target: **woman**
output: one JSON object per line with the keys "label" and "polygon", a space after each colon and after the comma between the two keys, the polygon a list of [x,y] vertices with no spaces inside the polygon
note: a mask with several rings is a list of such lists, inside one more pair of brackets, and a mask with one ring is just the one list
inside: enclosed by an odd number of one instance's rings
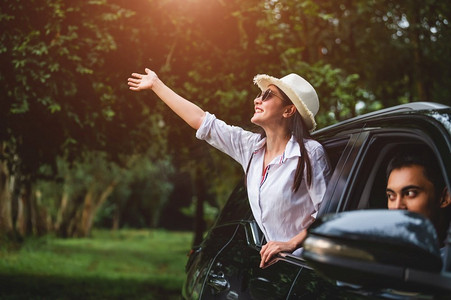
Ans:
{"label": "woman", "polygon": [[146,68],[144,74],[133,73],[127,82],[132,91],[152,90],[179,116],[197,131],[196,136],[229,155],[241,164],[245,172],[248,196],[253,214],[268,243],[262,246],[260,267],[264,267],[280,252],[292,252],[299,248],[305,236],[307,227],[313,222],[322,200],[331,171],[325,150],[319,143],[311,139],[309,132],[314,130],[316,126],[314,116],[318,111],[319,103],[316,91],[306,80],[296,74],[290,74],[280,79],[265,75],[256,75],[253,82],[258,85],[262,92],[254,100],[255,113],[250,121],[263,129],[261,134],[253,133],[234,126],[230,126],[174,92],[161,81],[154,72]]}

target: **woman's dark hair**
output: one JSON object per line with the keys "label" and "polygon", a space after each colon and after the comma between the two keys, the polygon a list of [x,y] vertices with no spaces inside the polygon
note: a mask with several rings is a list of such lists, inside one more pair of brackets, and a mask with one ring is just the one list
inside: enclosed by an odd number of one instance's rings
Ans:
{"label": "woman's dark hair", "polygon": [[[307,128],[303,119],[299,112],[297,110],[289,120],[289,129],[294,137],[298,143],[300,147],[301,156],[298,160],[298,163],[292,188],[293,192],[295,192],[298,190],[303,178],[304,168],[306,168],[306,176],[307,174],[306,182],[307,186],[311,186],[312,169],[310,159],[307,150],[305,146],[304,139],[311,139],[310,133]],[[277,87],[277,88],[283,97],[284,101],[284,105],[292,105],[293,103],[289,98],[282,90]]]}
{"label": "woman's dark hair", "polygon": [[[310,159],[306,148],[304,143],[304,139],[311,139],[310,133],[307,128],[300,113],[299,113],[296,108],[296,112],[289,119],[288,133],[294,136],[300,147],[301,156],[299,157],[294,180],[292,187],[293,192],[296,192],[299,188],[303,178],[304,168],[306,168],[306,176],[307,174],[306,182],[307,186],[311,186],[312,169]],[[292,105],[293,103],[285,93],[280,89],[276,87],[282,96],[284,105]],[[261,130],[260,134],[263,139],[266,135],[265,130]],[[246,171],[246,178],[250,164],[250,161]],[[245,177],[245,182],[247,181]]]}

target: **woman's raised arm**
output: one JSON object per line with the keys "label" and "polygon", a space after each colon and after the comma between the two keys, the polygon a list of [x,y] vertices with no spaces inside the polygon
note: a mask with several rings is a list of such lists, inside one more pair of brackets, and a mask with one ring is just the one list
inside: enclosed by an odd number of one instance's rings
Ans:
{"label": "woman's raised arm", "polygon": [[180,117],[189,125],[193,128],[197,130],[200,126],[206,113],[198,106],[177,94],[163,83],[154,72],[147,68],[145,70],[145,74],[133,73],[131,78],[128,78],[128,84],[131,91],[153,90],[158,97],[164,102]]}

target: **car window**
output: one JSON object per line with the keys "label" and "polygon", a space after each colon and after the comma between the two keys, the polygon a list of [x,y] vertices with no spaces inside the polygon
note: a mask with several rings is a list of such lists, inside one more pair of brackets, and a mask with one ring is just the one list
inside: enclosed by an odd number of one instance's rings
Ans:
{"label": "car window", "polygon": [[246,188],[244,184],[244,178],[237,185],[231,194],[229,198],[217,219],[215,225],[216,226],[229,223],[239,222],[242,220],[246,220],[253,219],[252,214],[250,210],[249,201],[248,201]]}
{"label": "car window", "polygon": [[433,144],[417,135],[402,133],[382,133],[373,135],[368,143],[367,147],[363,148],[358,160],[355,162],[356,166],[352,181],[350,185],[350,189],[345,206],[345,210],[387,208],[386,189],[387,178],[386,177],[386,169],[389,162],[394,155],[402,148],[414,148],[420,145],[428,146],[434,153]]}
{"label": "car window", "polygon": [[320,141],[327,153],[332,169],[333,170],[334,170],[347,144],[349,140],[349,136],[346,137],[332,140],[322,141]]}
{"label": "car window", "polygon": [[387,182],[386,169],[392,157],[403,148],[414,148],[424,144],[420,142],[412,142],[406,143],[395,143],[386,145],[381,150],[374,165],[374,169],[362,194],[362,199],[367,201],[360,201],[358,208],[386,209],[387,207],[386,186]]}

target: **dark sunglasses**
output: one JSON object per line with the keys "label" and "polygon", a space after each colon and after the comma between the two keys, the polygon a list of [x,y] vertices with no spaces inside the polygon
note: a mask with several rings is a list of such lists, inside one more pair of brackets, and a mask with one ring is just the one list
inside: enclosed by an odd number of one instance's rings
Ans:
{"label": "dark sunglasses", "polygon": [[269,99],[273,96],[274,96],[282,100],[284,100],[283,98],[275,94],[271,89],[267,89],[266,91],[262,92],[259,93],[256,98],[262,97],[261,98],[261,99],[263,102]]}

